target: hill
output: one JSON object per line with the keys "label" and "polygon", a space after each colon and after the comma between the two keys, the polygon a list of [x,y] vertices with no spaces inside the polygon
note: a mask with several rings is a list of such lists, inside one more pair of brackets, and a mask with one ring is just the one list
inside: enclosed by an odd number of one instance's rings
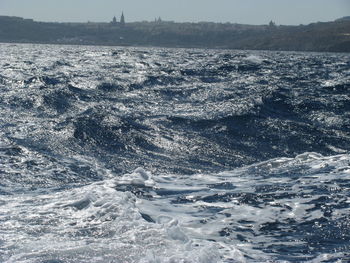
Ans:
{"label": "hill", "polygon": [[334,21],[350,21],[350,16],[347,16],[340,18]]}
{"label": "hill", "polygon": [[128,23],[124,25],[107,23],[60,23],[38,22],[31,19],[16,17],[0,16],[0,42],[39,43],[62,44],[105,45],[134,46],[192,47],[205,48],[272,50],[299,51],[340,52],[350,52],[350,20],[345,18],[331,22],[327,22],[296,26],[277,26],[272,23],[268,25],[247,25],[227,23],[212,23],[208,22],[194,23],[180,23],[161,21]]}

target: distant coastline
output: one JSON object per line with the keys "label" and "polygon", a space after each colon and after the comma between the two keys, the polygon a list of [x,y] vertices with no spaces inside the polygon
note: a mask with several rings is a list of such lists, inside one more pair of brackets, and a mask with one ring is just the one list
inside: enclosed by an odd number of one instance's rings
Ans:
{"label": "distant coastline", "polygon": [[19,17],[0,16],[0,43],[27,43],[89,45],[134,46],[178,47],[189,48],[205,48],[261,50],[294,51],[337,52],[350,52],[350,17],[346,17],[330,22],[320,22],[307,25],[291,26],[276,25],[272,22],[267,25],[248,25],[228,23],[201,22],[197,23],[180,23],[158,19],[152,22],[115,23],[115,18],[113,22],[99,23],[92,22],[84,23],[66,23],[38,22],[31,19],[26,19]]}

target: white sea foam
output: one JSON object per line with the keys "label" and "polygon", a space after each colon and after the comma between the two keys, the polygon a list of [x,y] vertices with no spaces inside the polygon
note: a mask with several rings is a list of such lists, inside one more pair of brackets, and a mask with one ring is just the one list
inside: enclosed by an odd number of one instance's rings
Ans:
{"label": "white sea foam", "polygon": [[[326,184],[339,194],[344,191],[335,180],[348,178],[349,154],[327,157],[312,153],[306,153],[293,158],[281,158],[218,174],[199,174],[192,176],[154,175],[140,168],[120,178],[107,179],[103,181],[85,186],[49,193],[43,193],[3,196],[1,203],[0,228],[4,238],[1,242],[2,262],[33,262],[49,260],[68,262],[107,262],[112,261],[127,262],[258,262],[272,260],[272,257],[255,248],[253,244],[273,242],[273,238],[260,234],[262,226],[272,224],[277,219],[281,222],[292,219],[298,222],[317,220],[324,214],[311,203],[319,196],[307,196],[307,187]],[[281,188],[276,194],[290,193],[286,197],[259,204],[242,203],[239,198],[242,193],[253,193],[259,187],[267,184],[278,186],[290,184],[290,187]],[[271,174],[296,169],[301,166],[308,168],[307,174],[292,178],[284,177],[277,180]],[[229,228],[247,230],[243,242],[219,233]],[[123,185],[129,185],[146,192],[140,194],[117,190]],[[336,211],[337,217],[346,216],[350,211],[349,207]],[[325,262],[330,257],[320,256],[312,262]],[[269,171],[270,177],[265,179],[263,171]],[[332,167],[332,171],[322,172],[325,167]],[[293,197],[294,193],[305,193],[304,197],[300,195]],[[233,186],[228,188],[223,186],[229,184]],[[250,261],[246,256],[254,256]],[[179,201],[180,196],[184,201]]]}
{"label": "white sea foam", "polygon": [[[184,260],[188,262],[217,262],[221,261],[217,246],[207,241],[196,241],[188,237],[183,231],[177,220],[160,220],[158,224],[148,222],[143,219],[137,206],[141,204],[133,194],[127,192],[123,193],[114,189],[116,180],[108,180],[103,182],[92,184],[88,186],[51,194],[24,195],[20,197],[7,196],[3,199],[0,217],[1,221],[7,221],[0,226],[1,232],[6,233],[6,240],[2,241],[2,262],[36,262],[40,260],[54,260],[68,262],[107,262],[111,261],[124,262],[179,262]],[[134,173],[140,173],[140,168]]]}
{"label": "white sea foam", "polygon": [[249,56],[245,58],[245,61],[256,64],[262,64],[264,60],[260,56],[254,55],[249,55]]}

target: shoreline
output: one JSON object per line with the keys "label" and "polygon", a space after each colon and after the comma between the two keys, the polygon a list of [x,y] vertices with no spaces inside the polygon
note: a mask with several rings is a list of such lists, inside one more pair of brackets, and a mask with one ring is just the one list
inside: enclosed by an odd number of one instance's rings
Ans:
{"label": "shoreline", "polygon": [[320,22],[307,25],[292,26],[276,25],[248,25],[225,23],[227,24],[206,22],[196,23],[155,22],[134,22],[123,25],[107,23],[63,23],[37,22],[33,20],[14,17],[0,16],[0,43],[17,43],[40,44],[69,45],[113,46],[134,47],[179,48],[192,48],[226,50],[288,51],[299,52],[315,52],[350,53],[350,20],[345,20],[330,22]]}

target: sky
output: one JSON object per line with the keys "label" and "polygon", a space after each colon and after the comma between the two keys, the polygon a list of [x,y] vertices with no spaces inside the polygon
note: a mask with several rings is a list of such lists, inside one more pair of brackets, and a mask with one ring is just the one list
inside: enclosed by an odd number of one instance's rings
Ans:
{"label": "sky", "polygon": [[89,21],[98,22],[107,22],[111,21],[114,14],[119,20],[122,10],[125,14],[126,22],[141,21],[149,21],[153,20],[157,17],[161,17],[163,20],[181,22],[197,22],[201,21],[220,22],[226,22],[248,24],[266,24],[272,20],[277,24],[290,25],[308,24],[313,22],[324,21],[331,21],[344,16],[350,16],[350,0],[0,0],[0,15],[20,16],[26,18],[32,18],[37,21],[68,22],[85,22]]}

